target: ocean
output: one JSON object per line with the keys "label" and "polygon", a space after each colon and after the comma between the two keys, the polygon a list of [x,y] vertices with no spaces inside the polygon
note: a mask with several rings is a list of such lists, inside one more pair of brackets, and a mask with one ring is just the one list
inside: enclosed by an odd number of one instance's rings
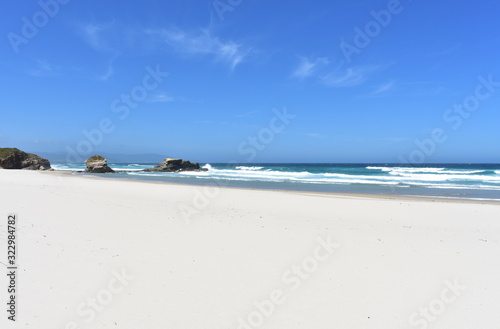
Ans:
{"label": "ocean", "polygon": [[[500,200],[500,164],[431,164],[413,165],[391,164],[310,164],[283,163],[261,164],[233,164],[211,163],[201,164],[209,171],[203,172],[159,173],[153,172],[139,172],[143,169],[153,167],[157,163],[139,164],[130,163],[116,164],[110,163],[110,168],[124,172],[112,174],[81,174],[101,177],[200,185],[215,185],[229,187],[288,190],[321,192],[373,194],[412,196],[485,200]],[[54,170],[74,171],[85,170],[84,164],[53,164]]]}

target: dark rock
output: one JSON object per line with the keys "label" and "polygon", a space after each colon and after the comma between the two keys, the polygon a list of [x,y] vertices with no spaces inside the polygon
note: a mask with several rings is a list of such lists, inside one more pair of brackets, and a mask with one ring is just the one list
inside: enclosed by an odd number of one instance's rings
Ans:
{"label": "dark rock", "polygon": [[24,152],[16,148],[0,148],[0,168],[5,169],[16,169],[39,170],[52,170],[49,160],[46,159],[34,154]]}
{"label": "dark rock", "polygon": [[206,171],[209,169],[204,168],[200,168],[199,163],[191,163],[190,161],[186,161],[181,159],[177,159],[167,158],[163,162],[152,168],[145,169],[144,171],[149,172],[169,172],[192,171]]}
{"label": "dark rock", "polygon": [[86,160],[86,168],[85,172],[92,173],[111,173],[115,171],[107,165],[107,160],[103,157],[99,155],[94,155]]}

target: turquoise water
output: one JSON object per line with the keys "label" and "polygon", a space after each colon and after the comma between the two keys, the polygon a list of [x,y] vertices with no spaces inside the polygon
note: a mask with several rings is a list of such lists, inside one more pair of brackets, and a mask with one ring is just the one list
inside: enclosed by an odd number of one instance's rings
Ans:
{"label": "turquoise water", "polygon": [[[140,170],[154,166],[156,162],[147,164],[109,164],[113,169],[125,172],[110,174],[93,174],[101,177],[130,179],[188,184],[215,185],[234,187],[309,191],[324,192],[386,194],[420,196],[430,196],[448,198],[484,199],[500,200],[500,164],[435,164],[413,165],[389,164],[225,164],[215,163],[202,165],[209,171],[203,172],[161,173],[151,172],[140,172]],[[84,170],[84,164],[54,164],[54,170]]]}

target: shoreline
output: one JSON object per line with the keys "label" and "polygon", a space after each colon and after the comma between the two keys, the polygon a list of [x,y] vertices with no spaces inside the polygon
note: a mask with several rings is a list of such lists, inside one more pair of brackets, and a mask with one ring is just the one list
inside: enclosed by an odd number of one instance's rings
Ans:
{"label": "shoreline", "polygon": [[[226,189],[245,190],[259,191],[280,192],[307,195],[315,195],[324,197],[353,198],[363,198],[387,200],[414,201],[436,202],[451,203],[491,204],[494,205],[500,205],[500,200],[495,200],[491,199],[487,200],[479,199],[473,199],[450,197],[420,196],[392,194],[348,193],[333,192],[313,191],[307,191],[284,189],[267,189],[248,187],[236,187],[217,185],[218,188]],[[201,187],[214,186],[210,184],[204,184],[176,183],[150,180],[144,180],[132,178],[127,179],[118,177],[104,177],[98,176],[88,173],[72,171],[55,171],[39,171],[43,173],[54,173],[64,175],[72,175],[76,177],[83,177],[89,179],[126,181],[130,182],[134,182],[158,184],[165,184],[175,186],[192,186]],[[113,174],[105,174],[110,176]]]}

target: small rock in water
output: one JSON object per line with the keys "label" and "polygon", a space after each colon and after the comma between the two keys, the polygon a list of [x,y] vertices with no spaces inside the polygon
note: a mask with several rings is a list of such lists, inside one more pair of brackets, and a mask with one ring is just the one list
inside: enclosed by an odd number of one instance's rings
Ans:
{"label": "small rock in water", "polygon": [[86,160],[86,168],[85,172],[94,173],[111,173],[115,171],[107,165],[107,159],[99,155],[94,155]]}
{"label": "small rock in water", "polygon": [[156,167],[146,169],[143,171],[150,172],[170,172],[191,171],[207,171],[208,169],[200,167],[199,163],[192,163],[192,162],[180,159],[166,158],[163,162],[159,163]]}

